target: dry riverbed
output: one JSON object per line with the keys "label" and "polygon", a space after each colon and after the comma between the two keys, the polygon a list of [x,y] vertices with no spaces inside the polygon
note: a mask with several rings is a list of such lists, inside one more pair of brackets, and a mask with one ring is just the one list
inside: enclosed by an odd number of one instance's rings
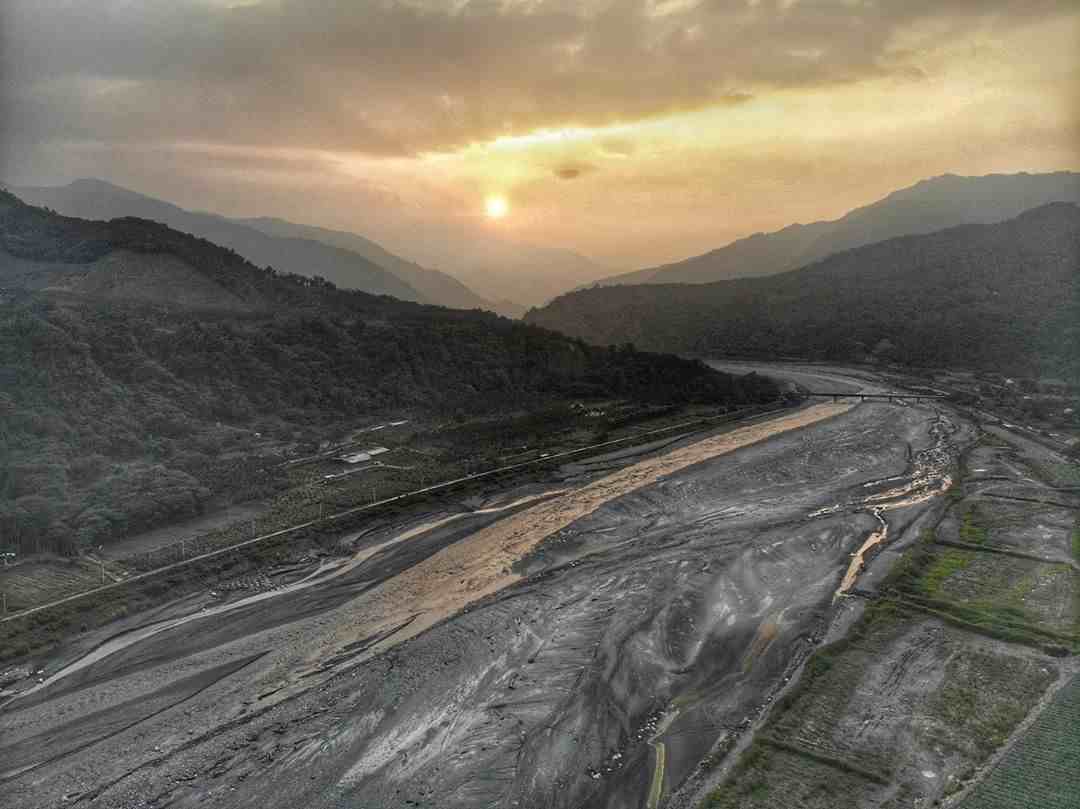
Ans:
{"label": "dry riverbed", "polygon": [[0,757],[14,761],[0,773],[0,804],[24,807],[82,806],[429,807],[658,806],[698,779],[699,764],[724,736],[751,720],[830,625],[834,597],[857,550],[888,520],[888,547],[909,537],[909,529],[937,500],[952,449],[937,414],[928,409],[832,402],[708,436],[567,466],[551,485],[520,487],[488,502],[464,504],[419,521],[353,537],[353,557],[309,571],[278,590],[219,603],[206,599],[153,628],[131,627],[80,665],[46,672],[46,682],[0,709]]}

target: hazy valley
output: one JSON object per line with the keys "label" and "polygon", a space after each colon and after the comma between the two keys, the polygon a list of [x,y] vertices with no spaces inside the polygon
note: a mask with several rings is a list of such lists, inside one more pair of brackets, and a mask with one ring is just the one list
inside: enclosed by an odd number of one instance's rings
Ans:
{"label": "hazy valley", "polygon": [[1080,105],[1080,10],[1074,3],[628,0],[252,0],[153,2],[4,0],[0,19],[0,809],[1080,809]]}
{"label": "hazy valley", "polygon": [[[5,196],[2,219],[5,450],[3,516],[18,562],[0,573],[6,597],[3,791],[20,806],[126,806],[134,794],[176,807],[208,799],[233,805],[420,805],[769,806],[794,791],[806,805],[832,805],[838,771],[861,807],[962,793],[1038,701],[1071,694],[1080,624],[1080,579],[1072,520],[1075,466],[1062,455],[1076,424],[944,369],[1020,368],[1033,357],[1074,380],[1072,337],[1080,219],[1070,203],[1045,206],[998,225],[975,225],[871,245],[786,275],[706,286],[634,286],[574,292],[528,318],[592,341],[740,356],[791,356],[868,363],[862,368],[715,365],[588,343],[490,314],[429,307],[255,266],[234,252],[144,219],[93,221],[63,217]],[[925,727],[883,712],[858,758],[841,729],[863,709],[831,701],[853,676],[876,701],[918,700]],[[1005,694],[980,685],[1002,671],[1029,684],[1030,706],[1005,710]],[[1044,329],[1023,332],[991,312],[997,299],[1041,313]],[[976,406],[1066,431],[1033,439],[1001,431],[1002,418]],[[955,714],[954,700],[977,700],[969,714]],[[927,727],[954,747],[927,746]],[[1069,403],[1066,381],[1046,401]],[[807,391],[831,391],[832,401],[805,400]],[[135,728],[153,747],[126,742]],[[883,665],[860,664],[865,648]]]}

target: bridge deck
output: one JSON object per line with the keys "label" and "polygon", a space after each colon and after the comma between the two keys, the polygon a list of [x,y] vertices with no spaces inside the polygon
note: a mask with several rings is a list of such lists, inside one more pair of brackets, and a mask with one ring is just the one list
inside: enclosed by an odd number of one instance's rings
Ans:
{"label": "bridge deck", "polygon": [[861,393],[823,391],[825,392],[807,392],[803,395],[810,397],[831,398],[835,401],[844,398],[858,398],[862,401],[883,401],[903,403],[936,400],[947,398],[947,394],[933,393]]}

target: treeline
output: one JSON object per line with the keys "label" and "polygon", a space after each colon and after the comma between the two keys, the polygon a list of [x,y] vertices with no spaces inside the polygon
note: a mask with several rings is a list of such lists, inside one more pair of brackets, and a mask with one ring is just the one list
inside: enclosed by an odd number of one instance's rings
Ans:
{"label": "treeline", "polygon": [[241,311],[200,311],[173,305],[21,291],[0,302],[0,545],[14,543],[24,552],[52,550],[68,553],[199,512],[214,496],[270,494],[275,482],[246,455],[256,443],[317,442],[378,418],[458,419],[502,412],[531,412],[574,401],[624,399],[642,402],[736,405],[773,399],[778,391],[768,379],[720,374],[697,361],[639,351],[629,346],[603,348],[484,312],[450,310],[339,290],[331,284],[257,268],[210,243],[138,219],[99,224],[67,219],[8,200],[6,213],[0,203],[0,276],[12,248],[25,260],[59,263],[60,271],[103,254],[101,244],[176,255],[251,305]]}
{"label": "treeline", "polygon": [[895,239],[836,254],[804,269],[773,276],[699,285],[649,285],[610,287],[573,292],[526,316],[526,320],[601,344],[630,341],[649,349],[759,358],[790,357],[841,361],[878,359],[920,366],[957,366],[990,369],[1027,376],[1054,376],[1080,380],[1080,207],[1061,203],[1044,206],[1001,224],[964,226],[930,234]]}

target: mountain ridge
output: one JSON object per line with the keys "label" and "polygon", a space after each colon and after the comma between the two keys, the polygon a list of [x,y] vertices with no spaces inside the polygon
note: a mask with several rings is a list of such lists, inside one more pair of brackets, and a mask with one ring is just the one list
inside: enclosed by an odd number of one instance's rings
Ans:
{"label": "mountain ridge", "polygon": [[272,236],[284,238],[307,238],[330,246],[357,253],[397,276],[421,293],[429,302],[460,309],[482,308],[513,318],[519,318],[526,312],[526,307],[499,300],[490,300],[480,295],[452,275],[436,269],[427,268],[391,252],[376,242],[356,233],[297,223],[276,217],[256,217],[231,220],[252,227]]}
{"label": "mountain ridge", "polygon": [[1059,201],[1080,202],[1080,173],[1068,171],[1041,173],[994,174],[978,176],[947,174],[921,180],[910,186],[896,190],[871,203],[855,208],[836,219],[792,224],[775,231],[755,233],[718,248],[682,260],[601,279],[596,285],[683,283],[708,283],[730,278],[769,275],[799,268],[836,252],[898,236],[932,232],[956,225],[1003,221],[1042,204]]}
{"label": "mountain ridge", "polygon": [[525,320],[597,343],[631,343],[653,350],[764,357],[787,356],[835,360],[894,359],[905,363],[1007,368],[1018,373],[1036,368],[1047,374],[1080,379],[1080,207],[1073,203],[1049,203],[997,224],[961,225],[927,234],[903,236],[838,252],[802,268],[779,274],[699,284],[625,285],[577,290],[527,314]]}
{"label": "mountain ridge", "polygon": [[88,219],[105,219],[132,216],[165,224],[236,250],[258,266],[271,266],[311,277],[321,276],[337,285],[376,294],[388,294],[402,299],[466,309],[481,308],[517,316],[524,312],[485,299],[449,275],[417,265],[390,252],[376,242],[356,234],[303,225],[269,217],[238,219],[202,211],[195,211],[95,178],[81,178],[63,186],[11,187],[23,200],[49,207],[61,213]]}

